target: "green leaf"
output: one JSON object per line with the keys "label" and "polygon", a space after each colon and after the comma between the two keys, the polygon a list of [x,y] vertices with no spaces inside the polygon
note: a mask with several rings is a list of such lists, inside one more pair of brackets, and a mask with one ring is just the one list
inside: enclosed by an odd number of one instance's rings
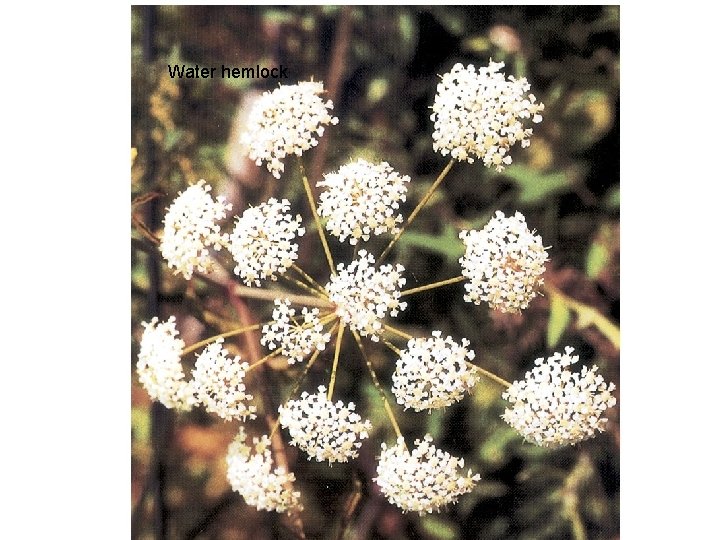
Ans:
{"label": "green leaf", "polygon": [[619,351],[620,347],[620,328],[613,322],[596,309],[573,299],[552,288],[546,287],[551,297],[551,311],[553,301],[558,301],[563,303],[568,309],[572,309],[577,315],[576,326],[580,329],[594,325]]}
{"label": "green leaf", "polygon": [[388,416],[384,408],[384,405],[382,399],[373,384],[368,382],[363,387],[363,391],[368,407],[368,411],[365,416],[367,418],[371,421],[374,429],[378,429],[389,426]]}
{"label": "green leaf", "polygon": [[457,537],[457,531],[452,525],[445,521],[444,521],[437,517],[429,516],[422,519],[421,525],[425,532],[435,538],[441,540],[451,540]]}
{"label": "green leaf", "polygon": [[588,277],[592,279],[596,279],[608,262],[609,254],[607,246],[598,242],[593,242],[588,252],[586,259],[585,270]]}
{"label": "green leaf", "polygon": [[459,238],[458,233],[452,225],[445,225],[443,232],[439,235],[433,235],[425,233],[411,232],[406,232],[397,243],[405,247],[410,246],[437,253],[448,259],[457,259],[465,253],[465,246]]}
{"label": "green leaf", "polygon": [[550,311],[547,329],[547,342],[549,347],[554,347],[559,341],[570,321],[570,309],[563,300],[556,295],[552,295],[550,299]]}
{"label": "green leaf", "polygon": [[578,317],[577,324],[578,328],[584,328],[591,325],[595,325],[598,330],[619,350],[620,346],[620,331],[619,327],[595,309],[588,306],[579,305],[576,309]]}
{"label": "green leaf", "polygon": [[490,435],[480,447],[477,452],[477,457],[485,463],[494,467],[498,467],[507,462],[511,456],[508,446],[517,443],[517,433],[512,429],[508,427],[499,427]]}
{"label": "green leaf", "polygon": [[540,202],[549,196],[567,191],[570,187],[570,180],[566,172],[562,171],[548,173],[544,173],[521,164],[513,164],[504,171],[503,175],[513,181],[520,189],[519,203],[524,204],[530,204]]}
{"label": "green leaf", "polygon": [[339,6],[324,5],[320,7],[321,12],[325,15],[330,16],[335,16],[338,12],[340,8]]}
{"label": "green leaf", "polygon": [[301,20],[301,25],[303,30],[307,32],[309,32],[313,31],[316,27],[316,21],[314,17],[309,15],[304,17]]}

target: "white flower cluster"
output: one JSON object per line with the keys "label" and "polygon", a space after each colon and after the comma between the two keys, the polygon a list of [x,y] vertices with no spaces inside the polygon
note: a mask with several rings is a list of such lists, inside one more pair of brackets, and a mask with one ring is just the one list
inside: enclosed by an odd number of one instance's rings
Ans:
{"label": "white flower cluster", "polygon": [[432,445],[432,437],[426,434],[423,441],[415,440],[416,448],[410,453],[406,447],[403,438],[399,437],[395,446],[389,447],[383,442],[375,481],[389,501],[405,511],[415,511],[421,515],[438,511],[450,503],[454,503],[459,496],[472,490],[476,482],[480,480],[480,475],[473,475],[470,469],[465,476],[458,470],[464,468],[464,460],[456,458]]}
{"label": "white flower cluster", "polygon": [[573,372],[566,368],[578,361],[578,355],[572,356],[573,348],[565,347],[565,354],[556,353],[547,359],[539,358],[535,361],[536,367],[526,373],[524,380],[514,382],[502,396],[512,404],[512,408],[506,409],[502,417],[527,440],[541,446],[552,448],[575,444],[587,439],[604,430],[607,419],[600,417],[605,410],[614,406],[617,400],[610,393],[616,388],[613,383],[607,384],[594,366],[590,369],[583,365],[581,373]]}
{"label": "white flower cluster", "polygon": [[397,225],[403,221],[402,215],[395,215],[400,203],[406,200],[408,176],[401,176],[386,161],[376,166],[360,158],[357,162],[344,165],[336,172],[326,174],[323,181],[317,183],[318,187],[325,187],[319,198],[318,211],[321,216],[329,218],[326,226],[329,233],[337,237],[343,243],[348,236],[350,244],[356,245],[360,239],[369,240],[371,234],[378,235],[388,232],[395,233],[399,231]]}
{"label": "white flower cluster", "polygon": [[270,449],[270,441],[267,435],[253,438],[253,447],[247,446],[245,433],[242,425],[238,434],[228,448],[227,461],[227,478],[233,489],[242,495],[246,503],[260,510],[268,510],[289,513],[293,510],[302,510],[299,500],[300,492],[290,490],[296,478],[292,472],[288,473],[283,467],[278,467],[273,471],[273,461]]}
{"label": "white flower cluster", "polygon": [[440,331],[434,331],[431,338],[414,338],[409,340],[406,349],[402,351],[393,374],[393,385],[392,390],[399,404],[417,411],[428,410],[446,407],[462,399],[464,392],[473,387],[477,377],[468,369],[467,361],[475,358],[475,352],[468,349],[469,343],[468,339],[462,339],[462,346],[448,336],[443,339]]}
{"label": "white flower cluster", "polygon": [[223,420],[238,419],[244,420],[255,417],[256,408],[252,405],[248,406],[246,402],[252,400],[252,395],[245,393],[246,388],[243,381],[249,364],[241,361],[240,357],[230,358],[227,351],[223,346],[224,338],[220,338],[214,342],[208,345],[198,357],[193,372],[193,378],[191,385],[199,400],[210,412],[218,414]]}
{"label": "white flower cluster", "polygon": [[137,371],[140,382],[153,400],[159,401],[168,408],[176,408],[182,410],[189,410],[195,405],[196,401],[190,384],[186,381],[181,362],[181,353],[185,343],[177,337],[179,333],[175,326],[175,317],[171,316],[167,322],[160,323],[157,317],[153,318],[150,323],[142,323],[145,329],[141,339],[140,350],[137,365]]}
{"label": "white flower cluster", "polygon": [[305,230],[301,225],[301,218],[299,214],[294,217],[289,213],[290,203],[286,198],[281,201],[271,198],[267,202],[248,209],[238,218],[230,238],[229,248],[236,263],[234,271],[249,286],[261,286],[260,280],[269,278],[273,281],[277,279],[277,275],[285,272],[297,258],[298,247],[295,238],[304,234]]}
{"label": "white flower cluster", "polygon": [[291,85],[283,85],[271,92],[267,91],[259,99],[251,111],[246,132],[240,141],[249,148],[249,157],[260,167],[265,160],[267,169],[278,179],[284,170],[283,158],[293,154],[300,156],[306,151],[317,144],[316,136],[321,137],[327,124],[338,124],[338,119],[327,112],[334,107],[330,100],[325,102],[318,96],[324,92],[322,82],[309,81]]}
{"label": "white flower cluster", "polygon": [[310,310],[304,306],[302,310],[302,322],[296,322],[295,317],[296,312],[288,299],[275,299],[275,308],[272,315],[273,321],[263,326],[261,344],[273,350],[280,346],[282,354],[287,357],[288,365],[303,361],[306,356],[316,350],[324,350],[326,344],[330,339],[330,332],[324,333],[323,328],[318,316],[320,311],[316,308]]}
{"label": "white flower cluster", "polygon": [[174,274],[182,274],[185,279],[190,279],[195,270],[205,274],[212,270],[212,261],[208,247],[218,250],[227,244],[227,234],[221,234],[217,221],[225,218],[226,212],[233,206],[225,203],[225,199],[221,196],[215,201],[210,194],[211,188],[203,179],[180,193],[168,209],[164,219],[164,231],[160,246],[161,254],[167,261],[170,268],[175,268]]}
{"label": "white flower cluster", "polygon": [[345,406],[342,401],[334,402],[327,400],[325,386],[319,386],[317,394],[302,393],[300,399],[288,401],[286,405],[279,407],[279,423],[289,431],[291,438],[291,444],[298,447],[308,454],[308,459],[314,458],[318,461],[339,462],[346,462],[350,459],[356,458],[363,439],[367,438],[372,423],[365,421],[356,413],[354,403],[350,402]]}
{"label": "white flower cluster", "polygon": [[498,210],[496,214],[482,230],[461,231],[459,235],[466,247],[465,256],[460,258],[462,273],[469,281],[465,284],[466,292],[464,300],[478,305],[483,301],[488,302],[492,308],[505,312],[515,313],[528,307],[529,302],[537,295],[537,287],[543,283],[542,274],[544,273],[547,256],[541,237],[530,232],[526,224],[524,215],[517,211],[513,217],[507,217]]}
{"label": "white flower cluster", "polygon": [[523,119],[529,119],[538,124],[542,119],[543,103],[537,103],[534,94],[525,95],[531,86],[525,78],[515,79],[512,75],[506,78],[500,71],[505,64],[490,61],[489,66],[477,69],[472,65],[456,64],[451,71],[443,75],[438,87],[431,117],[435,125],[433,149],[444,155],[450,153],[453,158],[472,163],[477,156],[488,167],[494,166],[499,172],[512,162],[509,152],[511,146],[520,141],[523,148],[529,146],[532,129],[523,127]]}
{"label": "white flower cluster", "polygon": [[357,258],[346,267],[343,263],[337,264],[337,275],[332,276],[330,281],[326,286],[330,301],[337,305],[336,314],[363,336],[369,336],[374,341],[379,341],[378,335],[382,328],[381,320],[388,311],[393,318],[398,315],[399,310],[405,310],[407,303],[399,301],[400,295],[399,289],[407,282],[401,275],[404,270],[403,265],[382,265],[378,270],[374,266],[375,260],[373,255],[364,250],[360,250]]}

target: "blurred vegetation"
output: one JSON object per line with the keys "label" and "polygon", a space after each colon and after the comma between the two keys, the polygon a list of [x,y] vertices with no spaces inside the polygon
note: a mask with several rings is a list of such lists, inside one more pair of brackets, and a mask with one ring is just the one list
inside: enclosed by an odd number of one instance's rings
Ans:
{"label": "blurred vegetation", "polygon": [[[277,85],[273,79],[170,79],[166,65],[180,62],[202,66],[288,66],[289,82],[336,79],[335,113],[341,120],[308,155],[313,180],[356,156],[385,161],[412,179],[406,213],[448,161],[432,151],[430,112],[438,77],[457,62],[486,65],[489,59],[506,61],[505,73],[526,76],[546,110],[528,149],[513,148],[513,164],[500,174],[478,165],[456,165],[439,192],[396,246],[396,259],[407,267],[408,288],[457,275],[462,246],[456,234],[461,228],[482,227],[495,210],[521,211],[551,249],[546,281],[558,292],[535,299],[523,315],[505,315],[463,302],[461,283],[410,297],[398,323],[418,335],[434,329],[470,339],[480,365],[510,380],[522,377],[535,358],[572,345],[587,364],[597,364],[605,378],[619,384],[619,140],[619,7],[592,6],[338,7],[329,6],[263,7],[146,6],[132,8],[132,174],[133,218],[132,287],[133,350],[136,354],[143,320],[177,315],[186,344],[237,325],[238,315],[215,284],[198,279],[185,282],[160,265],[151,239],[161,228],[162,213],[178,191],[202,177],[231,199],[235,213],[270,196],[285,197],[308,216],[298,178],[291,167],[279,182],[241,156],[236,142],[250,97]],[[336,538],[343,521],[349,522],[346,538],[409,539],[607,539],[619,537],[619,405],[609,412],[608,432],[574,448],[550,451],[526,443],[499,418],[505,406],[495,383],[482,380],[471,396],[447,410],[425,414],[397,411],[407,440],[431,433],[443,449],[466,458],[466,465],[483,475],[477,489],[443,513],[422,517],[402,513],[383,499],[372,480],[380,442],[392,440],[392,429],[354,347],[346,344],[335,395],[357,402],[376,428],[356,463],[329,466],[309,461],[288,446],[288,458],[303,495],[305,532],[308,538]],[[224,455],[237,427],[199,411],[179,415],[151,403],[133,372],[132,402],[132,500],[134,537],[253,539],[292,537],[281,516],[249,508],[225,481]],[[267,379],[275,406],[285,399],[302,368],[279,363],[270,368]],[[328,271],[316,256],[315,234],[307,234],[301,243],[300,266],[323,279]],[[382,345],[367,348],[383,382],[389,388],[393,356]],[[308,389],[327,380],[330,364],[318,362],[303,386]],[[269,318],[270,303],[247,300],[258,320]],[[331,244],[338,260],[348,259],[352,253],[335,242]],[[245,354],[244,341],[237,341],[235,353]],[[268,430],[259,419],[253,428],[258,433]]]}

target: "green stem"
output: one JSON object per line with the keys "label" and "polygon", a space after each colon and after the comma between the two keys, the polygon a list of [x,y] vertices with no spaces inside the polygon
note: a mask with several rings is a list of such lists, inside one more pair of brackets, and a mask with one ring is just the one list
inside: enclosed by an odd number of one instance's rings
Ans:
{"label": "green stem", "polygon": [[319,298],[326,299],[327,295],[324,294],[312,287],[306,284],[301,281],[285,275],[280,273],[280,277],[304,289],[314,296]]}
{"label": "green stem", "polygon": [[366,353],[359,335],[355,330],[351,330],[371,376],[373,383],[381,398],[386,412],[389,418],[397,437],[402,439],[402,435],[398,423],[387,399],[384,391]]}
{"label": "green stem", "polygon": [[576,509],[575,512],[568,515],[572,528],[573,536],[574,540],[586,540],[587,537],[585,532],[585,528],[580,515]]}
{"label": "green stem", "polygon": [[329,301],[323,298],[319,298],[315,296],[301,295],[289,293],[278,289],[260,289],[236,284],[232,292],[236,295],[241,297],[273,301],[277,298],[288,298],[292,303],[307,306],[326,308],[333,307]]}
{"label": "green stem", "polygon": [[382,325],[386,331],[387,330],[392,333],[397,335],[407,340],[409,340],[415,338],[411,335],[399,329],[387,324]]}
{"label": "green stem", "polygon": [[446,285],[457,283],[466,279],[466,276],[458,276],[456,277],[447,279],[442,281],[431,283],[430,284],[403,291],[401,291],[400,296],[406,296],[429,290],[440,287]]}
{"label": "green stem", "polygon": [[334,311],[324,315],[321,317],[319,322],[324,325],[331,321],[332,320],[337,317],[336,313]]}
{"label": "green stem", "polygon": [[248,331],[258,330],[264,324],[269,324],[267,323],[261,323],[243,327],[223,333],[219,334],[198,342],[185,348],[181,352],[181,357],[196,350],[221,338],[225,338],[241,334]]}
{"label": "green stem", "polygon": [[324,288],[308,274],[304,271],[297,265],[294,263],[290,266],[294,270],[299,274],[314,288],[325,297],[327,298],[327,294]]}
{"label": "green stem", "polygon": [[298,155],[298,161],[302,177],[305,190],[322,245],[329,265],[330,271],[334,276],[336,274],[334,262],[327,241],[317,210],[316,204],[309,181],[306,174],[302,160]]}
{"label": "green stem", "polygon": [[[302,383],[321,352],[318,348],[317,348],[310,358],[302,373],[295,383],[290,393],[284,403],[286,403],[295,397]],[[274,423],[271,431],[269,437],[271,440],[279,426],[279,417]],[[331,334],[334,333],[337,323],[336,323],[331,330]]]}
{"label": "green stem", "polygon": [[250,365],[247,370],[246,373],[265,363],[269,360],[277,356],[281,353],[281,348],[276,349],[276,350]]}
{"label": "green stem", "polygon": [[333,365],[332,368],[331,377],[327,393],[327,400],[331,402],[334,389],[336,378],[337,369],[338,365],[342,339],[345,327],[345,323],[341,321],[336,342]]}
{"label": "green stem", "polygon": [[481,374],[487,378],[492,380],[497,383],[508,388],[513,385],[504,379],[476,365],[466,361],[467,365],[477,370]]}
{"label": "green stem", "polygon": [[[319,356],[322,350],[316,349],[310,358],[303,372],[296,382],[292,389],[290,394],[286,402],[291,399],[293,399],[304,379],[307,375],[309,371]],[[330,331],[331,334],[334,333],[337,326],[337,322]]]}
{"label": "green stem", "polygon": [[402,354],[402,351],[389,341],[382,339],[384,340],[382,340],[385,345],[399,356],[403,355]]}
{"label": "green stem", "polygon": [[455,163],[457,161],[453,158],[443,170],[422,199],[418,204],[410,215],[407,220],[382,253],[377,262],[379,265],[385,258],[391,249],[406,229],[414,220],[419,212],[426,204],[445,178]]}

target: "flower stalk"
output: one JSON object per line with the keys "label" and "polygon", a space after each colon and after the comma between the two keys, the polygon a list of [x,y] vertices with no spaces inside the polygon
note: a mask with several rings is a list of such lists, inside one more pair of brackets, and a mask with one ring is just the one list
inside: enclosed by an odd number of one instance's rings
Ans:
{"label": "flower stalk", "polygon": [[380,396],[389,419],[398,438],[402,438],[402,434],[400,430],[399,425],[377,376],[377,375],[367,355],[359,335],[356,331],[351,329],[352,333],[367,367],[374,385]]}
{"label": "flower stalk", "polygon": [[400,296],[406,296],[429,290],[440,287],[460,282],[466,279],[466,276],[456,276],[458,277],[451,278],[433,283],[407,290],[401,291]]}
{"label": "flower stalk", "polygon": [[413,336],[397,328],[386,323],[382,326],[390,332],[407,340],[413,339]]}
{"label": "flower stalk", "polygon": [[294,304],[313,307],[326,308],[332,307],[331,303],[325,299],[313,296],[293,294],[279,289],[261,289],[240,285],[235,285],[232,292],[237,296],[245,298],[273,301],[277,298],[287,298]]}
{"label": "flower stalk", "polygon": [[468,366],[473,368],[485,377],[507,388],[511,387],[511,383],[500,377],[474,364],[467,362]]}
{"label": "flower stalk", "polygon": [[453,157],[446,166],[418,204],[400,229],[395,235],[389,244],[382,253],[378,260],[379,265],[386,257],[394,245],[407,228],[414,220],[418,214],[424,207],[450,171],[456,162],[456,161]]}
{"label": "flower stalk", "polygon": [[301,281],[285,275],[280,273],[280,277],[284,279],[290,283],[292,283],[301,288],[305,290],[315,297],[324,299],[328,297],[320,291]]}
{"label": "flower stalk", "polygon": [[345,328],[345,323],[341,321],[339,328],[337,338],[332,369],[330,381],[327,393],[327,397],[328,401],[331,401],[335,385],[337,369],[338,365],[343,335]]}
{"label": "flower stalk", "polygon": [[327,294],[322,286],[308,274],[300,268],[297,264],[293,263],[291,266],[291,268],[303,277],[310,286],[327,298]]}
{"label": "flower stalk", "polygon": [[282,352],[279,348],[271,353],[263,357],[249,366],[247,370],[248,373],[254,369],[264,364],[271,359],[277,356]]}
{"label": "flower stalk", "polygon": [[316,202],[309,181],[307,177],[302,159],[298,157],[298,161],[303,183],[307,197],[319,235],[326,257],[331,274],[336,275],[335,266],[329,247],[321,221],[318,214]]}
{"label": "flower stalk", "polygon": [[218,339],[230,337],[242,334],[246,332],[260,329],[263,324],[268,324],[266,323],[253,324],[255,325],[246,326],[226,332],[219,334],[198,342],[183,349],[180,356],[184,356],[205,346],[218,340]]}

